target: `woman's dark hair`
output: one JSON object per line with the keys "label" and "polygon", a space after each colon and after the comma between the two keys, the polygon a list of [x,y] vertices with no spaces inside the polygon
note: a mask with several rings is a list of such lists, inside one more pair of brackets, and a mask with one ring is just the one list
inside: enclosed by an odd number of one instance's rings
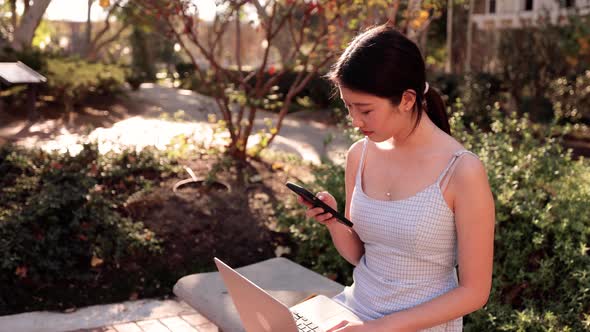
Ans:
{"label": "woman's dark hair", "polygon": [[336,85],[388,99],[396,106],[400,103],[403,92],[410,89],[416,92],[416,100],[414,110],[417,116],[414,130],[418,124],[424,111],[433,122],[442,130],[450,135],[450,128],[445,105],[439,93],[430,86],[425,96],[424,91],[426,86],[424,61],[421,53],[417,45],[392,27],[382,25],[370,29],[355,37],[328,73],[326,77]]}

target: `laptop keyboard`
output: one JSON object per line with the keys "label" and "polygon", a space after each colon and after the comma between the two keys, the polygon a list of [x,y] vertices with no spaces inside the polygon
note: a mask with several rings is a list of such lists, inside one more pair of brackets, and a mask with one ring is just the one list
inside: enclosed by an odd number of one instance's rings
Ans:
{"label": "laptop keyboard", "polygon": [[298,331],[303,332],[307,332],[320,331],[318,326],[305,317],[304,317],[299,314],[295,312],[292,312],[297,326],[298,327]]}

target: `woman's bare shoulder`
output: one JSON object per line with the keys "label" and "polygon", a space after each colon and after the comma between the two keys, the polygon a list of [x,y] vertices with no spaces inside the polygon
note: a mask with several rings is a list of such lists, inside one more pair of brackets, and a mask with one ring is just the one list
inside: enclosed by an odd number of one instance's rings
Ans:
{"label": "woman's bare shoulder", "polygon": [[469,185],[475,182],[487,182],[487,173],[484,165],[477,155],[470,153],[465,153],[461,155],[460,161],[457,165],[455,172],[455,177],[459,186],[464,185]]}
{"label": "woman's bare shoulder", "polygon": [[363,148],[363,146],[365,143],[365,138],[362,138],[353,143],[348,150],[347,155],[347,161],[350,162],[358,162],[361,156]]}

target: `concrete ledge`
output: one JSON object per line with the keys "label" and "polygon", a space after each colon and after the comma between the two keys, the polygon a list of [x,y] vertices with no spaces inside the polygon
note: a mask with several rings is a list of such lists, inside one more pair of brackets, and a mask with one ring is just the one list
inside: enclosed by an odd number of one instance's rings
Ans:
{"label": "concrete ledge", "polygon": [[[268,260],[236,269],[240,273],[289,307],[299,302],[312,294],[321,294],[331,297],[342,291],[344,286],[284,258],[273,258]],[[176,284],[173,290],[175,294],[220,328],[224,332],[244,331],[237,312],[218,272],[192,274],[181,278]]]}

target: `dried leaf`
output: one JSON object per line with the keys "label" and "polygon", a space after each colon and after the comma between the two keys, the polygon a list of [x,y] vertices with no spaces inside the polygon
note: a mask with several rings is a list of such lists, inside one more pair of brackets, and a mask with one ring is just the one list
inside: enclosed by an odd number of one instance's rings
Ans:
{"label": "dried leaf", "polygon": [[26,278],[27,276],[27,272],[28,270],[26,266],[20,266],[16,268],[15,275],[19,276],[21,278]]}
{"label": "dried leaf", "polygon": [[92,267],[96,267],[102,265],[104,262],[104,260],[97,257],[98,256],[93,256],[91,260],[91,265]]}
{"label": "dried leaf", "polygon": [[284,169],[284,164],[281,162],[274,162],[272,165],[272,169],[275,170],[280,170]]}

